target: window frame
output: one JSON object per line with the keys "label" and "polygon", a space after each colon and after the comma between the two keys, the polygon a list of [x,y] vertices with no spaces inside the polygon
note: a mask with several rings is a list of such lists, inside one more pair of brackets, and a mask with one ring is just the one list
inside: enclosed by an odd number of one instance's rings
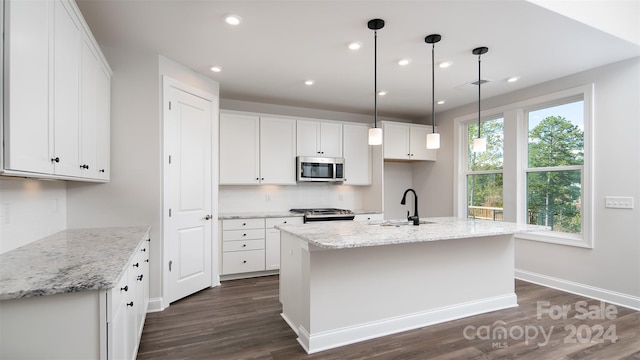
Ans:
{"label": "window frame", "polygon": [[[584,108],[584,162],[582,166],[566,166],[566,170],[573,170],[577,167],[582,169],[581,187],[582,215],[582,234],[574,234],[549,231],[514,235],[518,239],[594,249],[593,230],[593,214],[594,210],[593,193],[593,169],[594,165],[593,146],[593,136],[594,112],[593,108],[594,84],[592,83],[528,99],[503,106],[481,111],[481,121],[494,119],[501,114],[504,121],[503,197],[504,203],[504,220],[523,224],[527,223],[527,174],[529,169],[528,160],[528,125],[527,112],[582,99]],[[454,118],[454,169],[455,173],[454,200],[454,216],[467,217],[466,177],[468,173],[467,162],[467,124],[478,117],[476,113]],[[553,171],[562,170],[561,166],[546,169]],[[532,168],[536,171],[543,171],[543,168]]]}

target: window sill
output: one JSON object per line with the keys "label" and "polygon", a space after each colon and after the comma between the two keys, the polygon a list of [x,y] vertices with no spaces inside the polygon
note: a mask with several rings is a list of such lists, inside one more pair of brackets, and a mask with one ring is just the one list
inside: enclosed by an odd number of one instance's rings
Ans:
{"label": "window sill", "polygon": [[555,232],[539,232],[519,234],[515,234],[515,239],[534,241],[550,243],[560,245],[570,246],[590,249],[594,249],[593,243],[587,239],[580,235],[559,232]]}

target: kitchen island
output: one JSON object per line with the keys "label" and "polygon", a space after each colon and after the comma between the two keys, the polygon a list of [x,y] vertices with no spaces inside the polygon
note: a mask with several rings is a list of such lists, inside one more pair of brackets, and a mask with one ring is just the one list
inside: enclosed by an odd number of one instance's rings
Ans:
{"label": "kitchen island", "polygon": [[377,337],[469,316],[517,306],[517,299],[514,289],[514,234],[519,233],[549,230],[547,227],[457,218],[421,218],[421,225],[415,226],[399,221],[365,223],[348,221],[326,222],[310,224],[278,226],[282,233],[281,239],[280,299],[283,308],[282,317],[298,335],[298,341],[308,353],[312,353]]}

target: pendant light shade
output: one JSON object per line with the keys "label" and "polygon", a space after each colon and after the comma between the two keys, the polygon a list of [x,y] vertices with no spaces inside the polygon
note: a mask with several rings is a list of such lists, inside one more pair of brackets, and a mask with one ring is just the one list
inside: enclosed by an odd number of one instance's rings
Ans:
{"label": "pendant light shade", "polygon": [[481,75],[481,55],[488,52],[488,47],[479,47],[472,50],[473,55],[478,55],[478,84],[477,82],[478,90],[478,134],[477,138],[473,142],[473,148],[472,148],[474,152],[482,152],[486,151],[486,145],[487,143],[486,138],[481,138],[481,86],[482,82]]}
{"label": "pendant light shade", "polygon": [[435,44],[441,40],[441,35],[437,34],[432,34],[425,37],[425,42],[428,44],[432,44],[432,52],[431,56],[432,64],[432,123],[432,134],[427,134],[426,139],[426,149],[440,149],[440,136],[437,132],[436,134],[435,125],[435,61],[434,55],[435,49]]}
{"label": "pendant light shade", "polygon": [[369,29],[374,30],[374,128],[369,129],[368,140],[368,145],[382,145],[383,139],[382,129],[377,127],[377,98],[378,94],[377,85],[377,31],[383,28],[385,24],[384,20],[380,19],[371,19],[367,24]]}

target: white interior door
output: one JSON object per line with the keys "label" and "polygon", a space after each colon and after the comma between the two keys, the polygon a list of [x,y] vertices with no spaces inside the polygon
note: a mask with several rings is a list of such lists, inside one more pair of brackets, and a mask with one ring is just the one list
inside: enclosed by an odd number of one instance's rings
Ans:
{"label": "white interior door", "polygon": [[212,235],[213,223],[218,220],[212,218],[212,101],[183,90],[171,82],[165,82],[165,121],[165,144],[167,151],[165,174],[166,181],[165,200],[166,253],[164,266],[168,266],[168,293],[170,303],[212,285]]}

